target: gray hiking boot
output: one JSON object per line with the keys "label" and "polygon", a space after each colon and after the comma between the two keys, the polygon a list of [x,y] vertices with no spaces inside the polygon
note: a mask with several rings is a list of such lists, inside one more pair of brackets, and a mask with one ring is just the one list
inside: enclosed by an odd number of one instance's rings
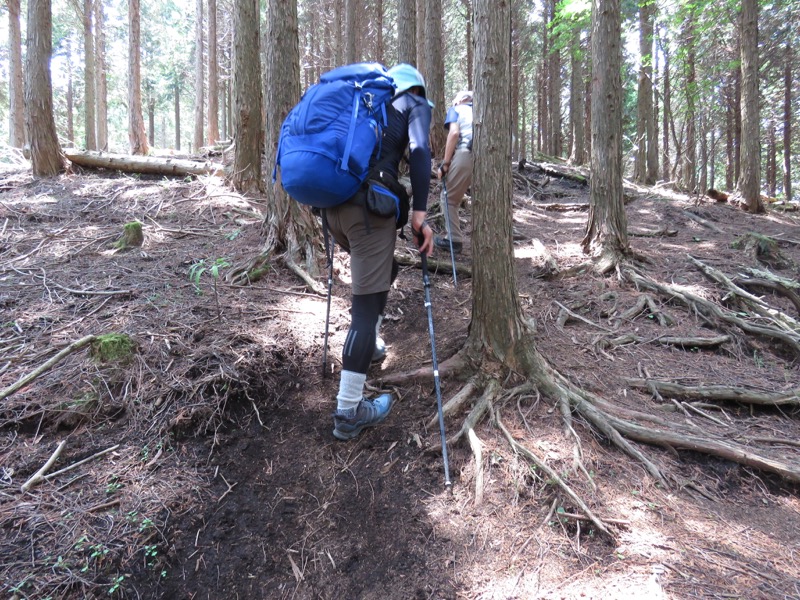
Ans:
{"label": "gray hiking boot", "polygon": [[333,432],[334,437],[340,440],[349,440],[355,438],[364,428],[377,425],[385,420],[391,409],[393,402],[392,394],[383,394],[373,399],[362,398],[352,416],[345,415],[338,411],[333,414],[335,426]]}

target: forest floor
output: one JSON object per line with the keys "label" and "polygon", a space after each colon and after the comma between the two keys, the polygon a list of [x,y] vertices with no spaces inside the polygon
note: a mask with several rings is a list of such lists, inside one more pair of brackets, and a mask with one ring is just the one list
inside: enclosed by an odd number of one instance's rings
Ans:
{"label": "forest floor", "polygon": [[[476,463],[466,441],[449,448],[452,494],[445,490],[433,381],[394,389],[398,399],[387,421],[345,444],[332,438],[332,414],[338,378],[321,373],[326,304],[276,260],[262,280],[244,287],[225,283],[226,270],[259,252],[262,200],[238,196],[214,177],[184,180],[88,171],[41,181],[18,169],[0,175],[0,500],[0,587],[5,598],[328,599],[800,599],[800,486],[779,476],[691,450],[635,444],[667,477],[664,486],[580,418],[572,423],[580,443],[566,429],[554,399],[534,394],[496,407],[510,433],[561,476],[612,532],[599,532],[560,487],[515,452],[491,419],[474,428],[483,445],[483,496],[476,502]],[[680,302],[656,296],[633,312],[644,293],[621,277],[571,269],[585,260],[580,247],[587,217],[588,186],[532,167],[515,175],[514,213],[516,278],[524,314],[535,322],[537,350],[568,380],[615,403],[748,444],[766,444],[779,460],[800,465],[800,365],[796,351],[774,341],[713,324]],[[796,284],[800,278],[800,215],[771,208],[766,215],[751,215],[729,204],[628,185],[626,212],[638,269],[652,279],[724,304],[728,292],[703,274],[689,256],[734,278],[766,270]],[[382,330],[390,355],[369,373],[376,390],[387,376],[432,364],[420,268],[402,267]],[[471,281],[444,268],[430,276],[436,348],[440,363],[462,347],[470,321]],[[790,394],[787,402],[777,407],[654,394],[629,383],[642,376],[691,386],[716,384]],[[349,322],[348,259],[336,253],[328,362],[336,369]],[[134,342],[133,352],[110,358],[84,337],[126,333]],[[112,247],[127,222],[143,223],[144,245],[124,252]],[[755,292],[772,307],[797,319],[799,307],[787,295],[761,288]],[[662,343],[664,336],[722,336],[725,340],[708,348]],[[63,442],[62,450],[43,480],[20,490]],[[441,383],[445,402],[464,384],[446,377]],[[9,387],[42,366],[41,373],[10,394]],[[769,237],[752,244],[736,244],[750,231]],[[461,428],[462,415],[447,418],[448,435]],[[413,257],[410,242],[400,240],[397,248]],[[470,267],[469,242],[458,263]],[[470,230],[470,204],[461,213]]]}

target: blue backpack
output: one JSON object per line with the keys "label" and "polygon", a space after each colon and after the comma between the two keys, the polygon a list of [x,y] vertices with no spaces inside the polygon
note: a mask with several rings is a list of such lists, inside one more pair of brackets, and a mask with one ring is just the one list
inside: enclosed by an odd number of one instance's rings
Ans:
{"label": "blue backpack", "polygon": [[288,114],[281,128],[273,177],[275,183],[278,167],[281,171],[281,183],[286,192],[299,203],[318,208],[328,208],[345,202],[357,192],[368,175],[370,160],[374,153],[379,152],[383,128],[386,124],[386,102],[393,97],[396,85],[384,67],[377,63],[358,63],[337,68],[322,75],[319,82],[307,90],[299,102]]}

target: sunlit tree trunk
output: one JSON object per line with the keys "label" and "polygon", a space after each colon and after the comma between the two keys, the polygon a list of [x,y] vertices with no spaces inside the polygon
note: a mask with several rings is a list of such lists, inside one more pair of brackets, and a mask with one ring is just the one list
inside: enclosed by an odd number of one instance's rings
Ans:
{"label": "sunlit tree trunk", "polygon": [[760,198],[760,137],[758,83],[758,0],[742,0],[740,28],[742,93],[741,98],[741,114],[742,126],[740,175],[738,181],[738,191],[748,211],[754,213],[763,212],[764,208]]}
{"label": "sunlit tree trunk", "polygon": [[776,127],[774,119],[770,119],[767,125],[766,173],[766,177],[767,195],[771,197],[776,197],[777,181],[777,154]]}
{"label": "sunlit tree trunk", "polygon": [[426,68],[424,75],[426,83],[428,99],[434,103],[431,132],[431,150],[432,156],[439,157],[443,155],[446,136],[446,131],[443,126],[445,117],[446,106],[444,96],[444,81],[445,77],[442,36],[442,0],[426,0],[425,40]]}
{"label": "sunlit tree trunk", "polygon": [[465,27],[466,63],[467,85],[468,89],[473,89],[473,21],[472,0],[461,0],[461,3],[464,8],[464,14],[466,22]]}
{"label": "sunlit tree trunk", "polygon": [[382,64],[384,63],[384,37],[383,33],[384,11],[384,5],[383,0],[375,0],[375,12],[376,18],[374,28],[375,26],[375,49],[374,60]]}
{"label": "sunlit tree trunk", "polygon": [[72,61],[72,46],[70,38],[65,39],[66,57],[66,74],[67,78],[66,103],[66,137],[70,145],[75,145],[74,124],[74,87]]}
{"label": "sunlit tree trunk", "polygon": [[175,148],[178,152],[181,150],[181,121],[180,98],[180,81],[177,75],[173,85],[174,107],[175,135]]}
{"label": "sunlit tree trunk", "polygon": [[149,143],[152,148],[156,143],[155,136],[155,105],[156,105],[153,86],[146,82],[145,87],[146,92],[145,96],[147,108],[147,130]]}
{"label": "sunlit tree trunk", "polygon": [[581,30],[579,26],[574,26],[570,56],[571,68],[569,109],[570,133],[570,162],[577,165],[583,165],[585,161],[585,136],[584,123],[585,119],[584,110],[585,106],[584,91],[584,62],[581,44]]}
{"label": "sunlit tree trunk", "polygon": [[698,91],[696,76],[696,49],[697,45],[695,24],[696,14],[694,8],[690,6],[684,22],[683,41],[685,56],[685,75],[684,84],[686,103],[686,112],[685,116],[686,128],[686,142],[682,158],[683,188],[687,191],[693,193],[697,191],[697,124],[696,103]]}
{"label": "sunlit tree trunk", "polygon": [[219,87],[218,68],[217,37],[217,0],[208,0],[208,114],[208,124],[207,139],[209,145],[213,145],[220,139],[219,128]]}
{"label": "sunlit tree trunk", "polygon": [[426,31],[426,16],[427,0],[416,0],[416,64],[417,69],[421,71],[423,75],[427,75],[427,68],[426,43],[425,39]]}
{"label": "sunlit tree trunk", "polygon": [[509,1],[475,0],[475,105],[474,134],[475,164],[473,216],[473,269],[472,318],[466,346],[480,353],[489,352],[513,370],[517,365],[520,343],[527,333],[519,304],[513,258],[512,221],[511,130],[511,70],[509,50],[511,32]]}
{"label": "sunlit tree trunk", "polygon": [[663,75],[662,79],[663,83],[662,145],[662,179],[665,181],[671,181],[670,166],[670,143],[669,138],[670,126],[671,100],[670,50],[667,42],[665,41],[662,48],[664,58]]}
{"label": "sunlit tree trunk", "polygon": [[653,106],[653,70],[652,66],[653,56],[653,28],[654,8],[655,4],[653,0],[641,0],[639,8],[639,28],[640,62],[637,99],[637,135],[636,142],[637,148],[634,169],[634,181],[650,185],[654,184],[657,176],[657,164],[653,164],[653,159],[657,156],[655,152],[655,126]]}
{"label": "sunlit tree trunk", "polygon": [[356,62],[357,58],[356,36],[357,26],[357,0],[344,0],[345,11],[344,20],[344,63],[351,63]]}
{"label": "sunlit tree trunk", "polygon": [[128,133],[131,153],[135,155],[148,155],[149,149],[144,124],[142,106],[140,59],[140,0],[129,0],[129,24],[128,95]]}
{"label": "sunlit tree trunk", "polygon": [[66,162],[59,144],[54,119],[50,62],[52,51],[52,17],[50,0],[28,0],[27,35],[25,65],[24,94],[24,106],[26,135],[30,143],[30,154],[33,175],[37,177],[50,177],[64,171]]}
{"label": "sunlit tree trunk", "polygon": [[[259,19],[258,0],[235,0],[234,5],[234,124],[235,148],[231,182],[235,189],[242,191],[263,190],[261,167],[262,121],[262,104],[259,47]],[[287,68],[291,67],[287,60]]]}
{"label": "sunlit tree trunk", "polygon": [[[299,54],[297,0],[268,0],[267,39],[265,80],[266,102],[270,107],[266,123],[265,160],[268,165],[274,165],[281,125],[290,110],[297,102],[300,96]],[[268,255],[278,251],[282,251],[284,260],[293,265],[304,262],[305,270],[315,276],[318,272],[316,261],[316,247],[320,245],[316,220],[310,210],[289,197],[277,181],[274,185],[270,182],[266,185],[267,211],[262,227],[266,239],[264,254]]]}
{"label": "sunlit tree trunk", "polygon": [[20,0],[7,0],[6,4],[9,12],[9,31],[8,48],[10,60],[9,85],[9,143],[12,147],[23,148],[25,144],[25,130],[24,93],[22,61],[21,30],[21,24],[20,20],[21,12]]}
{"label": "sunlit tree trunk", "polygon": [[106,56],[105,23],[102,0],[95,0],[94,5],[95,56],[95,77],[96,83],[95,87],[96,97],[96,132],[97,150],[108,150],[108,109],[107,68]]}
{"label": "sunlit tree trunk", "polygon": [[397,25],[398,63],[416,64],[416,0],[398,0]]}
{"label": "sunlit tree trunk", "polygon": [[93,0],[84,0],[82,13],[84,50],[84,93],[85,149],[90,150],[97,150],[96,127],[96,118],[95,114],[96,104],[95,83],[96,79],[93,22]]}
{"label": "sunlit tree trunk", "polygon": [[622,170],[622,83],[621,79],[622,49],[620,0],[592,0],[592,151],[590,189],[590,205],[586,233],[582,243],[584,251],[596,259],[598,271],[604,272],[615,267],[628,249],[627,224],[623,201]]}
{"label": "sunlit tree trunk", "polygon": [[788,201],[792,201],[792,177],[791,160],[792,150],[791,146],[792,136],[792,88],[793,78],[792,71],[793,61],[792,42],[787,38],[785,51],[784,80],[783,135],[783,176],[784,198]]}
{"label": "sunlit tree trunk", "polygon": [[204,136],[204,52],[203,7],[203,0],[196,0],[195,29],[195,62],[194,66],[195,86],[193,151],[197,153],[203,144]]}

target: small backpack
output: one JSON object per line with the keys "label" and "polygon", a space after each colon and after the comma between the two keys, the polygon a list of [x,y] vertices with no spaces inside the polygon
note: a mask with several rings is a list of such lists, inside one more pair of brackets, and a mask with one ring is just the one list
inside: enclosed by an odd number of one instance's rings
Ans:
{"label": "small backpack", "polygon": [[308,89],[299,102],[288,114],[281,128],[273,176],[275,183],[278,167],[281,172],[281,183],[286,192],[298,202],[317,208],[328,208],[343,203],[355,194],[369,174],[370,160],[373,154],[379,154],[383,128],[386,124],[386,102],[393,97],[396,86],[385,68],[378,63],[358,63],[337,68],[322,75],[319,82]]}

